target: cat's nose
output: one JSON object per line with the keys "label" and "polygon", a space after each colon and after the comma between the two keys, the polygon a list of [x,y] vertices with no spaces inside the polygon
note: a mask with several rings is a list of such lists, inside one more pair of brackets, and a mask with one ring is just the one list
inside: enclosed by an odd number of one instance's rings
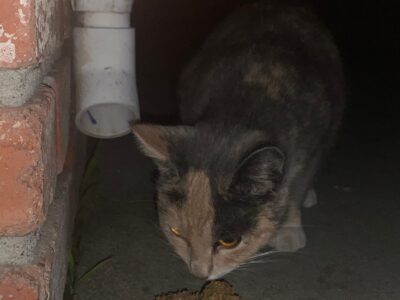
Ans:
{"label": "cat's nose", "polygon": [[189,268],[191,273],[195,276],[202,279],[206,278],[210,275],[211,271],[211,266],[208,264],[198,260],[193,260],[195,261],[191,261],[190,264]]}

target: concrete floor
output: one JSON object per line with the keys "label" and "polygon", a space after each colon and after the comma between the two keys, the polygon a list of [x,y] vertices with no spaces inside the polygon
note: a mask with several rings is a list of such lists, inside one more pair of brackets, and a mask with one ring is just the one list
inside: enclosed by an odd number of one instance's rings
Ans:
{"label": "concrete floor", "polygon": [[[253,267],[247,271],[237,271],[225,277],[245,300],[268,299],[349,299],[353,300],[400,299],[400,140],[394,138],[396,133],[393,118],[387,115],[378,120],[375,115],[379,113],[373,106],[366,109],[363,105],[364,110],[350,116],[338,144],[321,172],[316,187],[319,199],[318,205],[304,211],[304,221],[308,242],[307,247],[298,253],[291,255],[279,255]],[[188,272],[185,265],[175,256],[158,230],[151,178],[153,164],[141,155],[136,148],[131,136],[118,139],[100,142],[97,157],[100,162],[101,181],[92,195],[82,215],[84,220],[81,230],[82,236],[78,271],[82,273],[102,258],[112,255],[112,260],[82,283],[78,290],[78,299],[87,300],[152,299],[155,294],[185,288],[196,290],[205,283],[194,278]],[[359,93],[355,98],[362,99],[363,94]]]}

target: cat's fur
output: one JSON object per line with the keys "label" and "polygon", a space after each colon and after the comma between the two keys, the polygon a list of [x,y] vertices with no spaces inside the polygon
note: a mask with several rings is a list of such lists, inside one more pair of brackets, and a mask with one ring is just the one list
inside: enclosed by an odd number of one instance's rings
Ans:
{"label": "cat's fur", "polygon": [[[154,159],[160,170],[158,185],[158,206],[161,227],[170,242],[194,275],[211,279],[224,275],[255,255],[259,249],[267,244],[281,250],[296,250],[305,246],[305,236],[301,226],[300,208],[308,192],[312,187],[312,181],[322,157],[332,142],[340,122],[344,100],[343,76],[338,52],[329,34],[309,10],[298,5],[268,4],[259,3],[245,6],[224,21],[210,37],[184,71],[180,83],[181,116],[183,125],[170,127],[144,124],[133,125],[133,131],[145,153]],[[218,246],[218,240],[241,238],[239,246],[230,249]],[[316,197],[311,189],[309,202]],[[179,230],[179,237],[172,232],[171,228]]]}

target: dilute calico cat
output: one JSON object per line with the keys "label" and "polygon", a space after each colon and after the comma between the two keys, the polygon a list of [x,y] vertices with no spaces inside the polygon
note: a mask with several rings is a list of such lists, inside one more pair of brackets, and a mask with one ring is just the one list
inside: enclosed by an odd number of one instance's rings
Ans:
{"label": "dilute calico cat", "polygon": [[160,174],[157,184],[158,208],[161,228],[179,256],[183,259],[192,274],[200,278],[217,279],[254,257],[261,248],[268,245],[278,250],[294,251],[305,246],[306,240],[301,224],[301,206],[317,201],[312,186],[313,178],[322,158],[333,141],[340,122],[344,104],[344,81],[338,51],[330,35],[309,9],[297,4],[284,4],[277,2],[255,3],[243,6],[221,23],[182,72],[179,91],[182,126],[164,126],[136,123],[132,128],[138,142],[145,154],[152,158],[158,167]]}

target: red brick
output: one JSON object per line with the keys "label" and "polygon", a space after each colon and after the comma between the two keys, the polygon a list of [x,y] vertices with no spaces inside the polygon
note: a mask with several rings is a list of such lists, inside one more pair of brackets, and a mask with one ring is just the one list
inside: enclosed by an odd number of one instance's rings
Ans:
{"label": "red brick", "polygon": [[71,61],[69,57],[65,57],[57,62],[50,73],[44,79],[45,84],[52,88],[55,93],[55,120],[56,142],[57,164],[57,173],[59,174],[63,169],[65,159],[67,150],[69,135],[69,131],[71,115],[70,116],[71,98],[71,87],[70,83],[71,67],[70,69]]}
{"label": "red brick", "polygon": [[[47,251],[43,257],[41,252],[36,253],[37,256],[31,264],[8,266],[0,266],[0,293],[3,297],[3,299],[0,296],[0,300],[11,299],[20,300],[40,300],[55,299],[48,297],[51,289],[50,284],[52,274],[53,266],[56,257],[54,251],[46,248]],[[66,257],[58,257],[58,259],[66,260]],[[13,293],[15,293],[13,298],[8,296]],[[46,246],[54,246],[52,243]],[[61,299],[58,296],[57,299]]]}
{"label": "red brick", "polygon": [[54,114],[55,92],[50,88],[41,86],[31,101],[19,108],[0,108],[0,235],[24,235],[34,230],[43,222],[47,208],[53,196],[56,180],[56,166],[54,120]]}
{"label": "red brick", "polygon": [[35,12],[35,7],[34,0],[17,1],[15,0],[0,0],[0,67],[15,68],[30,65],[36,62],[37,58]]}
{"label": "red brick", "polygon": [[8,69],[22,68],[42,62],[48,62],[54,59],[59,54],[64,38],[64,34],[67,30],[66,26],[70,26],[70,21],[69,17],[70,11],[66,11],[68,8],[63,1],[57,0],[0,0],[0,68],[10,68]]}
{"label": "red brick", "polygon": [[67,266],[67,258],[71,244],[71,240],[74,216],[77,198],[77,185],[79,178],[77,174],[81,172],[78,168],[74,168],[78,173],[66,171],[59,175],[57,179],[57,188],[54,201],[50,206],[46,220],[39,230],[39,240],[28,262],[19,265],[15,264],[12,266],[0,266],[0,295],[18,290],[23,297],[15,297],[12,299],[21,300],[36,299],[34,300],[62,299],[64,289],[66,280]]}
{"label": "red brick", "polygon": [[35,300],[39,299],[39,294],[38,287],[35,281],[31,278],[25,274],[10,272],[5,272],[0,278],[0,299],[3,300],[9,299],[22,300]]}

